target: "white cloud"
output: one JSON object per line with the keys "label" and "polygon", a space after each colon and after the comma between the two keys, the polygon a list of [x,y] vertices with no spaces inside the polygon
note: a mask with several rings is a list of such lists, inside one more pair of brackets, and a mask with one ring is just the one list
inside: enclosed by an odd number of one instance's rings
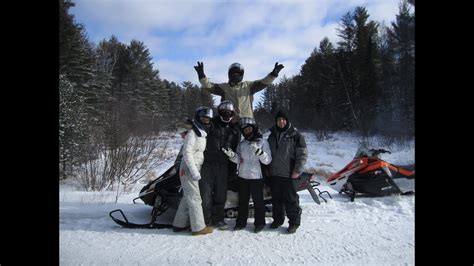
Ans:
{"label": "white cloud", "polygon": [[94,42],[116,35],[121,42],[128,43],[133,39],[143,41],[150,51],[155,67],[159,69],[161,78],[177,82],[190,81],[198,85],[197,75],[193,67],[197,61],[204,61],[206,75],[215,82],[227,82],[227,67],[234,62],[241,62],[246,69],[244,80],[253,80],[262,78],[272,70],[276,61],[286,66],[280,74],[289,77],[299,73],[302,64],[324,37],[328,37],[334,45],[337,41],[336,26],[340,19],[340,15],[352,10],[357,6],[366,6],[372,20],[389,22],[394,20],[398,9],[399,0],[287,0],[265,1],[178,0],[75,0],[76,6],[70,10],[76,15],[76,21],[85,25],[87,31]]}
{"label": "white cloud", "polygon": [[399,1],[378,1],[378,2],[367,5],[366,8],[370,16],[369,19],[372,20],[382,23],[383,20],[386,24],[388,24],[396,19],[396,14],[398,14],[398,11]]}
{"label": "white cloud", "polygon": [[161,60],[154,60],[154,66],[159,69],[161,79],[166,79],[169,81],[173,81],[179,83],[186,81],[190,81],[197,84],[197,75],[193,67],[193,65],[188,62],[179,61],[173,60],[163,59]]}
{"label": "white cloud", "polygon": [[[320,40],[326,36],[334,41],[336,36],[333,24],[329,24],[324,27],[314,26],[292,32],[291,37],[282,33],[274,35],[267,33],[255,36],[253,39],[244,41],[236,45],[234,50],[224,55],[215,56],[205,59],[206,65],[210,65],[210,70],[206,70],[207,76],[217,78],[224,82],[227,78],[227,66],[233,62],[237,61],[244,65],[246,72],[245,79],[252,80],[262,78],[272,70],[275,62],[283,63],[285,67],[281,72],[289,77],[299,73],[301,65],[292,65],[296,62],[303,62],[319,44]],[[217,73],[213,73],[212,70],[217,70]]]}

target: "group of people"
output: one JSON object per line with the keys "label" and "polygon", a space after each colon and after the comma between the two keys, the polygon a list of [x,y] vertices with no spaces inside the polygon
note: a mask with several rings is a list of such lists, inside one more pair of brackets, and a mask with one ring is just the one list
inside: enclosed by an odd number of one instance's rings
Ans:
{"label": "group of people", "polygon": [[271,84],[284,65],[276,63],[274,69],[265,78],[255,81],[243,81],[244,68],[237,62],[230,66],[228,72],[229,82],[218,84],[210,82],[205,75],[203,63],[198,62],[196,69],[202,88],[223,98],[217,108],[218,114],[214,117],[212,107],[199,107],[194,114],[194,119],[189,120],[191,127],[184,135],[184,143],[180,152],[182,156],[179,175],[183,191],[183,196],[173,221],[173,231],[178,232],[191,229],[193,235],[202,235],[212,233],[214,227],[225,231],[229,227],[224,218],[224,208],[227,197],[228,182],[236,178],[238,186],[238,214],[234,230],[241,230],[247,226],[249,202],[251,195],[254,205],[254,232],[259,234],[266,226],[264,196],[264,175],[268,176],[272,200],[273,221],[269,228],[276,229],[283,225],[285,218],[285,211],[289,221],[287,233],[295,233],[300,224],[302,211],[300,207],[295,180],[303,170],[307,157],[307,149],[304,137],[292,126],[287,115],[282,110],[276,114],[275,124],[270,130],[269,139],[264,139],[254,118],[252,108],[253,94]]}

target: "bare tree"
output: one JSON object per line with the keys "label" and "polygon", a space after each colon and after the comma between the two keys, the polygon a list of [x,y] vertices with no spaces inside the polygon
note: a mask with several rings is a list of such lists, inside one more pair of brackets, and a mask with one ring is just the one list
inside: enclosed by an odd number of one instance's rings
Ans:
{"label": "bare tree", "polygon": [[159,138],[150,136],[131,137],[128,141],[121,145],[113,148],[109,148],[104,145],[99,145],[90,148],[90,154],[96,156],[90,156],[91,159],[82,164],[77,170],[77,177],[85,190],[108,190],[113,189],[115,184],[118,192],[121,184],[125,186],[134,184],[147,175],[151,171],[162,164],[166,155],[165,151],[168,147],[168,142],[162,142]]}

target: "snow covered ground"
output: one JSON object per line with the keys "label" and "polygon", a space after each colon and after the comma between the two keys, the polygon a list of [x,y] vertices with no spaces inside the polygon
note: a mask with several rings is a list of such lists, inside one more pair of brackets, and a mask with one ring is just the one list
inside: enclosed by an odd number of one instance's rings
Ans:
{"label": "snow covered ground", "polygon": [[[282,228],[275,230],[266,229],[258,234],[253,233],[253,219],[249,219],[246,230],[234,232],[230,230],[222,231],[216,230],[213,234],[202,236],[191,236],[189,232],[175,233],[168,229],[124,229],[115,224],[108,216],[109,210],[122,209],[133,222],[144,223],[149,222],[151,207],[141,204],[133,204],[132,199],[138,196],[138,191],[144,184],[139,184],[131,191],[122,195],[115,204],[115,192],[87,192],[79,191],[67,184],[60,185],[60,265],[232,265],[287,265],[300,264],[325,265],[414,265],[414,212],[415,196],[392,196],[381,198],[356,198],[355,202],[350,202],[347,196],[338,194],[329,187],[321,187],[330,192],[333,198],[318,206],[307,191],[299,192],[301,206],[303,210],[301,225],[295,234],[286,234],[287,220]],[[305,168],[319,170],[330,173],[339,170],[351,160],[358,147],[358,139],[350,134],[340,133],[332,135],[329,139],[320,141],[311,133],[304,133],[309,148],[309,157]],[[393,152],[382,157],[393,164],[409,164],[414,162],[414,141],[401,145],[384,146],[379,139],[371,139],[369,143],[371,148],[384,148]],[[171,166],[179,148],[180,141],[174,141],[170,153],[170,160],[155,171],[157,176]],[[171,223],[174,213],[171,209],[158,218],[160,223]],[[226,219],[232,228],[235,223],[234,219]],[[271,223],[272,219],[267,217],[267,224]]]}

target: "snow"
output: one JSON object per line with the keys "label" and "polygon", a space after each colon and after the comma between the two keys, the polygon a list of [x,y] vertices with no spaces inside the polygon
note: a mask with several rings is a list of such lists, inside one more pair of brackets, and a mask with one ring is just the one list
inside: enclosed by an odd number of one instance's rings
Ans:
{"label": "snow", "polygon": [[[67,265],[254,265],[287,265],[300,264],[325,265],[414,265],[414,214],[415,196],[392,196],[380,198],[356,198],[355,202],[351,202],[347,196],[339,194],[329,187],[321,186],[321,190],[328,190],[333,198],[318,206],[307,191],[299,192],[302,210],[301,225],[295,234],[286,234],[287,222],[279,229],[273,230],[266,228],[259,234],[253,233],[253,219],[250,218],[246,229],[242,231],[216,230],[212,234],[201,236],[191,236],[190,232],[175,233],[168,229],[124,229],[115,224],[107,214],[112,210],[121,208],[131,221],[139,223],[149,222],[151,207],[143,204],[133,204],[132,199],[138,196],[138,190],[145,184],[139,184],[130,191],[121,195],[115,204],[116,192],[82,192],[69,184],[60,184],[60,265]],[[343,133],[332,134],[329,139],[320,140],[311,132],[304,133],[310,154],[305,169],[315,169],[330,173],[336,172],[349,162],[357,150],[359,139],[351,134]],[[414,140],[402,145],[383,145],[380,138],[370,139],[371,148],[382,148],[390,150],[393,154],[384,154],[383,158],[389,162],[400,165],[414,163]],[[171,223],[175,211],[169,210],[159,217],[158,223]],[[177,154],[181,141],[164,140],[170,142],[170,158]],[[157,177],[174,163],[171,159],[155,170]],[[232,228],[235,223],[235,219],[226,219]],[[273,221],[268,216],[265,221],[269,224]]]}

